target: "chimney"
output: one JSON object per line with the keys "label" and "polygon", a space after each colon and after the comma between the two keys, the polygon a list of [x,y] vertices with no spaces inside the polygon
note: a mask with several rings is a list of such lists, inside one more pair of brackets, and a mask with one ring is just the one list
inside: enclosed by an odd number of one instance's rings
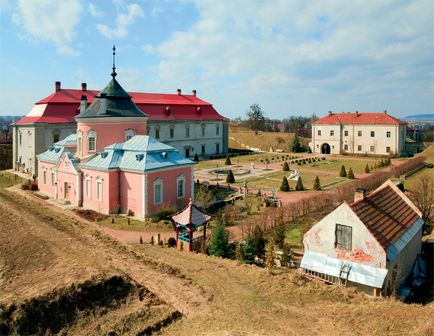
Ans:
{"label": "chimney", "polygon": [[80,106],[80,113],[84,112],[86,110],[87,106],[87,97],[86,95],[82,95],[81,97]]}
{"label": "chimney", "polygon": [[195,98],[197,93],[196,89],[193,89],[192,92],[193,96],[195,96]]}
{"label": "chimney", "polygon": [[83,91],[87,91],[87,83],[81,83],[81,90]]}
{"label": "chimney", "polygon": [[362,189],[357,189],[354,194],[354,202],[361,200],[363,200],[366,196],[366,191]]}
{"label": "chimney", "polygon": [[384,114],[387,114],[388,113],[386,108],[384,111]]}
{"label": "chimney", "polygon": [[61,88],[61,82],[60,81],[56,81],[55,84],[55,91],[59,91]]}
{"label": "chimney", "polygon": [[359,116],[359,111],[357,109],[355,112],[356,116]]}
{"label": "chimney", "polygon": [[332,111],[328,111],[328,114],[331,115],[333,114]]}
{"label": "chimney", "polygon": [[181,95],[181,89],[177,89],[177,94],[180,95]]}

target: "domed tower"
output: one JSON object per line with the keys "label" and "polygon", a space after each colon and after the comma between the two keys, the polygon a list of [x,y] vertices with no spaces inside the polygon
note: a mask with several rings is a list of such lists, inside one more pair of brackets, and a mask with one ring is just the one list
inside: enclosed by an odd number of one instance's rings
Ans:
{"label": "domed tower", "polygon": [[75,118],[77,122],[77,151],[76,156],[79,158],[85,158],[103,150],[107,146],[119,142],[123,142],[130,139],[135,135],[146,135],[147,131],[147,122],[148,116],[140,110],[132,100],[130,95],[123,89],[116,79],[115,54],[115,47],[113,47],[113,65],[112,78],[108,85],[98,94],[90,106],[87,107],[87,103],[86,96],[82,96],[80,112]]}

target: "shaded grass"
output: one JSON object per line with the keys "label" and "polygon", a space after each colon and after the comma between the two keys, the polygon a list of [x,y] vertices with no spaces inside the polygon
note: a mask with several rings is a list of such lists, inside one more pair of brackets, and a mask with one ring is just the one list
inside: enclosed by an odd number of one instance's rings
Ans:
{"label": "shaded grass", "polygon": [[24,179],[14,174],[13,174],[6,172],[0,172],[0,188],[6,188],[12,186],[16,184],[22,183]]}
{"label": "shaded grass", "polygon": [[[173,231],[172,223],[168,220],[167,220],[156,223],[149,221],[141,221],[133,219],[130,219],[130,224],[128,224],[128,218],[123,216],[109,216],[103,220],[98,222],[98,224],[115,229],[130,231],[155,232],[169,232]],[[114,219],[114,223],[112,223],[112,219]]]}

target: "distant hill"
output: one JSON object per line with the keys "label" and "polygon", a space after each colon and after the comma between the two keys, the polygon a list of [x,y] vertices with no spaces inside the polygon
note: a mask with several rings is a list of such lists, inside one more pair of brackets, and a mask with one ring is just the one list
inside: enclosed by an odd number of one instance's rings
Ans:
{"label": "distant hill", "polygon": [[402,119],[407,120],[413,121],[416,120],[434,120],[434,114],[419,114],[417,115],[413,115],[407,116]]}

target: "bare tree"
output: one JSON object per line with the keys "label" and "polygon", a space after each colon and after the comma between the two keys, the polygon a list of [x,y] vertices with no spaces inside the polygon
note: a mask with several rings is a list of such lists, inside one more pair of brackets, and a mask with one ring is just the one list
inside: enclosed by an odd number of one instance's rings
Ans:
{"label": "bare tree", "polygon": [[414,194],[416,206],[418,207],[422,214],[422,218],[427,225],[433,219],[434,211],[434,183],[432,174],[422,174],[410,185],[410,191]]}

